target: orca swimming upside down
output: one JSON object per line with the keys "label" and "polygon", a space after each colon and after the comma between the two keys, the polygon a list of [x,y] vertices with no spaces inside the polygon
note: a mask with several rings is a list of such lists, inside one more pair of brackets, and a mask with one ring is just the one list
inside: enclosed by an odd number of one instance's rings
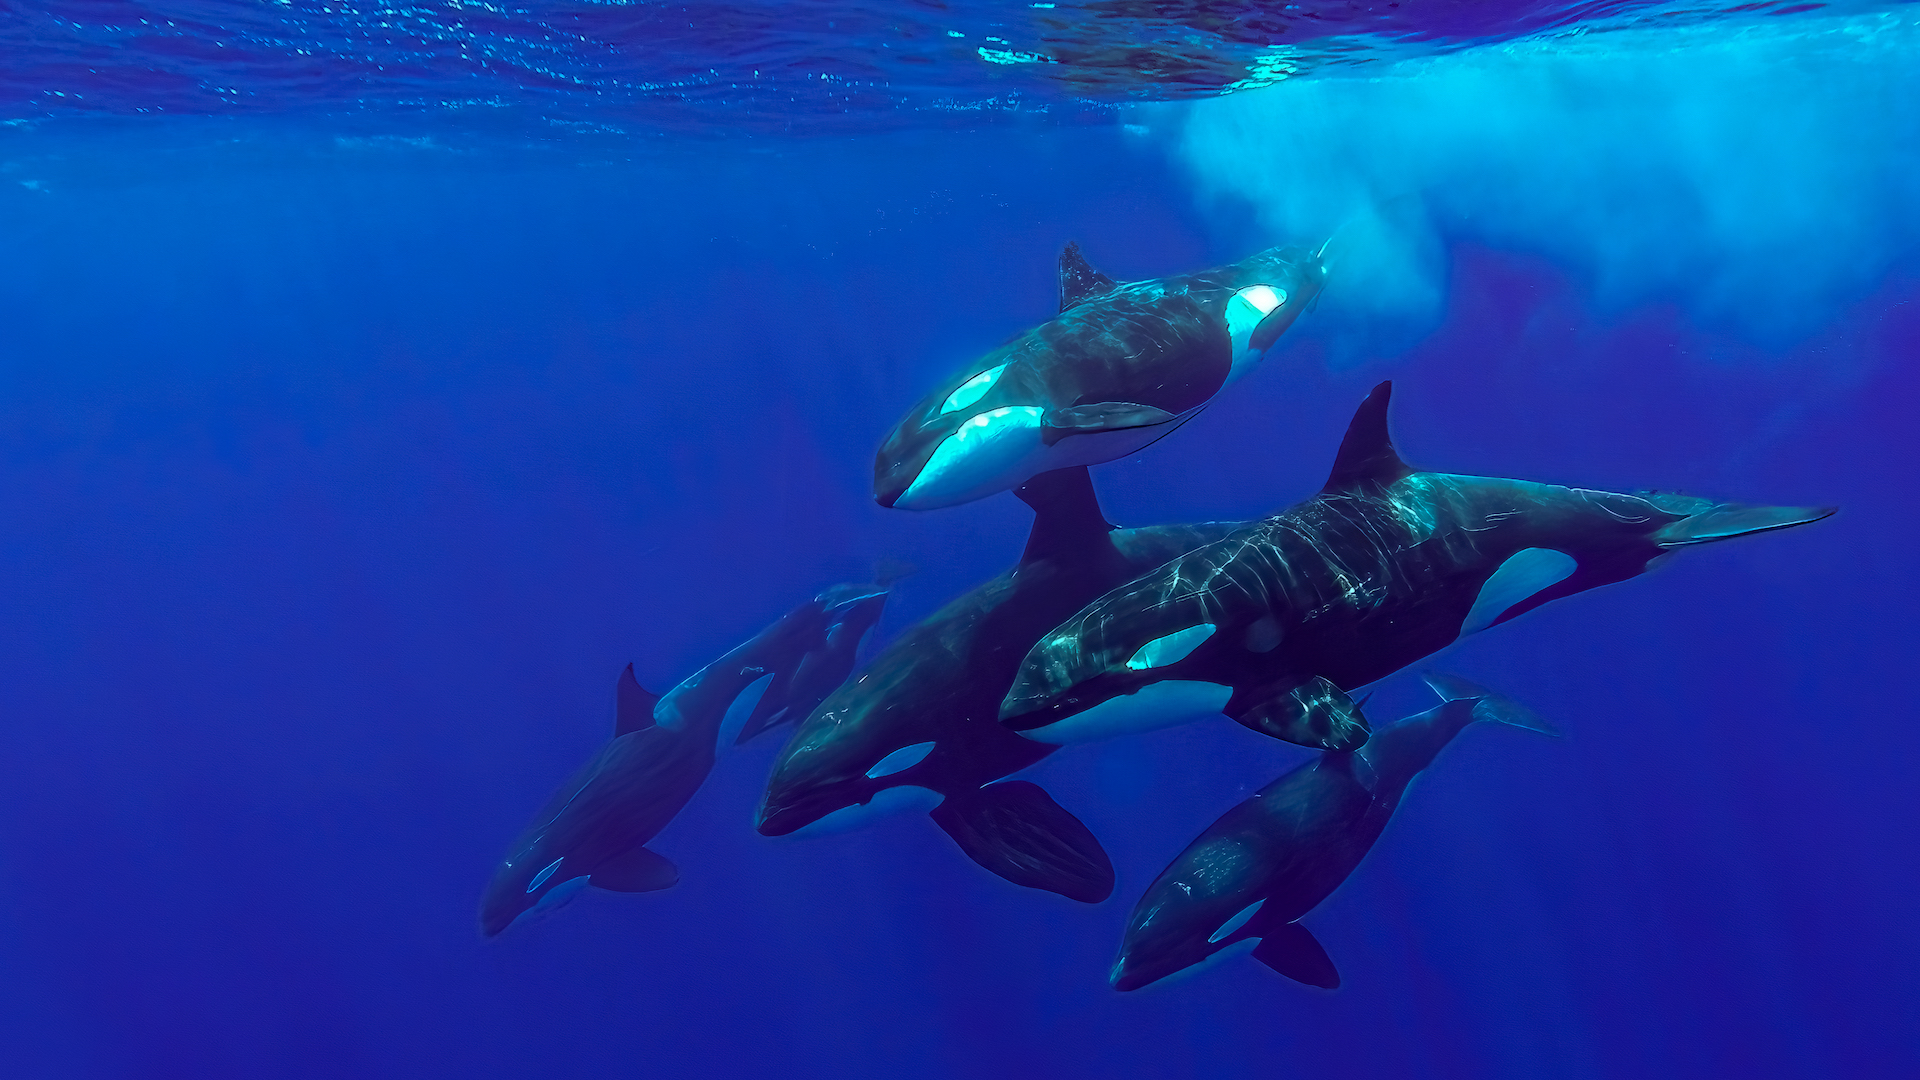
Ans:
{"label": "orca swimming upside down", "polygon": [[876,455],[874,493],[881,505],[920,510],[957,505],[1010,489],[1043,472],[1109,461],[1136,451],[1180,427],[1226,386],[1260,364],[1281,335],[1319,294],[1327,271],[1320,252],[1278,246],[1233,264],[1193,274],[1119,284],[1092,269],[1071,242],[1060,257],[1060,315],[1012,339],[939,386],[894,427]]}

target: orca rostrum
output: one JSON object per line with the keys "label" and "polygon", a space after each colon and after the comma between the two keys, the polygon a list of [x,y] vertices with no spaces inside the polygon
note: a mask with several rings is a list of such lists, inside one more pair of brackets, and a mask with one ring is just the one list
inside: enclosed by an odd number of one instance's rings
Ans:
{"label": "orca rostrum", "polygon": [[1357,751],[1328,751],[1272,782],[1216,820],[1155,879],[1133,909],[1109,982],[1120,991],[1137,989],[1194,966],[1246,952],[1279,973],[1306,984],[1331,989],[1340,985],[1336,968],[1313,935],[1297,922],[1345,882],[1377,841],[1412,780],[1470,723],[1488,720],[1555,735],[1554,731],[1526,708],[1458,678],[1433,674],[1427,678],[1443,704],[1382,729]]}
{"label": "orca rostrum", "polygon": [[1014,488],[1042,472],[1108,461],[1134,452],[1170,433],[1205,406],[1222,388],[1258,366],[1284,331],[1318,297],[1327,272],[1323,252],[1276,246],[1239,262],[1193,274],[1119,283],[1094,270],[1070,242],[1060,257],[1060,312],[1055,318],[1017,336],[944,382],[893,428],[876,455],[874,496],[884,506],[923,510],[956,505]]}
{"label": "orca rostrum", "polygon": [[1221,713],[1275,738],[1322,749],[1351,750],[1366,742],[1369,724],[1348,694],[1468,635],[1505,622],[1552,600],[1639,575],[1666,554],[1701,544],[1800,525],[1828,517],[1832,508],[1745,506],[1662,492],[1623,494],[1529,482],[1417,471],[1403,463],[1388,437],[1389,383],[1381,383],[1361,405],[1346,435],[1325,488],[1311,499],[1171,561],[1107,593],[1039,639],[1025,659],[1000,711],[1006,726],[1052,744],[1102,737],[1171,710],[1194,717]]}
{"label": "orca rostrum", "polygon": [[861,635],[876,621],[888,595],[884,586],[842,584],[797,607],[746,642],[657,698],[640,686],[629,664],[617,679],[614,734],[608,743],[550,799],[498,866],[481,902],[481,933],[494,937],[528,912],[558,907],[587,885],[618,892],[648,892],[675,885],[679,872],[670,861],[644,846],[680,812],[711,772],[731,717],[743,725],[740,742],[759,731],[808,714],[851,671]]}
{"label": "orca rostrum", "polygon": [[1055,748],[1016,735],[998,723],[998,708],[1021,659],[1040,635],[1113,586],[1190,549],[1232,533],[1240,522],[1115,530],[1103,517],[1085,466],[1036,475],[1016,492],[1036,513],[1026,548],[1017,566],[956,599],[891,642],[861,671],[823,700],[780,753],[758,812],[757,827],[764,835],[835,831],[893,811],[924,809],[973,861],[1010,881],[1088,902],[1104,900],[1114,887],[1111,862],[1090,830],[1033,783],[1004,778],[1039,761]]}

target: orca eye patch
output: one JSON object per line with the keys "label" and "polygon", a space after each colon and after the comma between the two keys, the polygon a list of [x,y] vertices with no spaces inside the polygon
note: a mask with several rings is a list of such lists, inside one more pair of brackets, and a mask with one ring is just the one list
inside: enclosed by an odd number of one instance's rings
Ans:
{"label": "orca eye patch", "polygon": [[564,855],[551,863],[536,874],[526,888],[526,892],[530,894],[534,891],[554,874],[565,860]]}
{"label": "orca eye patch", "polygon": [[1174,664],[1185,658],[1212,635],[1217,627],[1213,624],[1207,623],[1177,631],[1154,639],[1139,648],[1126,663],[1127,669],[1142,670]]}
{"label": "orca eye patch", "polygon": [[942,415],[969,407],[980,400],[993,386],[1007,365],[1003,364],[976,375],[962,384],[945,400],[938,414]]}
{"label": "orca eye patch", "polygon": [[935,747],[935,742],[928,741],[897,749],[884,757],[865,773],[866,777],[875,779],[901,772],[917,764],[926,758]]}
{"label": "orca eye patch", "polygon": [[1233,915],[1207,938],[1208,944],[1216,944],[1236,931],[1251,919],[1265,903],[1264,897]]}

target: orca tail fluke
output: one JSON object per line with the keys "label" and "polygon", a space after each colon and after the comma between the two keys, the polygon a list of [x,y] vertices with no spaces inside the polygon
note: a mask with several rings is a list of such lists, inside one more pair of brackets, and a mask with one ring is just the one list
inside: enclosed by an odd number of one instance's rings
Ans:
{"label": "orca tail fluke", "polygon": [[1554,737],[1561,737],[1562,733],[1553,725],[1526,706],[1462,678],[1444,673],[1431,671],[1423,674],[1424,681],[1444,701],[1472,700],[1472,720],[1497,722]]}
{"label": "orca tail fluke", "polygon": [[1252,957],[1285,977],[1304,984],[1330,990],[1340,987],[1340,977],[1335,966],[1322,946],[1306,928],[1297,923],[1286,923],[1268,929],[1252,953]]}
{"label": "orca tail fluke", "polygon": [[1051,798],[1040,786],[1024,781],[1003,781],[975,791],[950,796],[929,814],[975,863],[1015,884],[1050,891],[1084,903],[1099,903],[1111,895],[1115,880],[1111,859],[1088,828]]}
{"label": "orca tail fluke", "polygon": [[1788,528],[1821,520],[1838,512],[1836,507],[1778,507],[1725,504],[1690,515],[1659,530],[1651,537],[1659,547],[1668,549],[1718,541],[1758,533]]}
{"label": "orca tail fluke", "polygon": [[733,743],[735,747],[744,745],[766,731],[795,719],[792,710],[785,705],[781,705],[763,714],[758,710],[743,724]]}

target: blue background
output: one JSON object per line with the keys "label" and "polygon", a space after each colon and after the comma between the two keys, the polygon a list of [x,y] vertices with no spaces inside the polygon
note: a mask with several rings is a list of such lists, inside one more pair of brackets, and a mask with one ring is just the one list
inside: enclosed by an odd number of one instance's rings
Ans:
{"label": "blue background", "polygon": [[[1130,902],[1170,857],[1218,814],[1302,756],[1225,721],[1062,752],[1030,773],[1104,839],[1120,874],[1115,899],[1091,908],[993,879],[920,816],[818,841],[759,838],[749,818],[779,735],[734,754],[653,846],[683,867],[680,887],[642,897],[593,894],[547,920],[483,942],[473,912],[490,868],[530,813],[609,733],[612,679],[626,661],[662,690],[829,582],[862,579],[877,558],[914,563],[880,630],[889,635],[1016,558],[1030,515],[1011,496],[924,516],[876,508],[866,489],[879,436],[930,383],[1052,309],[1056,250],[1069,237],[1115,277],[1146,277],[1236,259],[1273,240],[1230,207],[1202,215],[1160,153],[1118,130],[1001,131],[659,152],[638,165],[345,141],[49,156],[43,184],[0,192],[0,762],[0,1072],[23,1077],[925,1076],[1876,1077],[1920,1069],[1913,856],[1914,450],[1920,275],[1904,263],[1797,339],[1757,345],[1659,301],[1596,308],[1591,282],[1542,255],[1448,238],[1442,321],[1401,349],[1351,359],[1333,294],[1263,369],[1150,453],[1095,470],[1109,517],[1123,524],[1261,516],[1316,490],[1352,408],[1376,380],[1396,379],[1395,438],[1417,466],[1608,488],[1668,487],[1731,500],[1844,507],[1821,525],[1686,553],[1653,575],[1548,606],[1435,662],[1529,703],[1569,733],[1557,742],[1506,729],[1470,730],[1419,784],[1361,872],[1308,920],[1347,980],[1327,995],[1242,960],[1170,986],[1119,996],[1104,983]],[[1402,675],[1379,691],[1379,717],[1426,707],[1418,681]]]}

